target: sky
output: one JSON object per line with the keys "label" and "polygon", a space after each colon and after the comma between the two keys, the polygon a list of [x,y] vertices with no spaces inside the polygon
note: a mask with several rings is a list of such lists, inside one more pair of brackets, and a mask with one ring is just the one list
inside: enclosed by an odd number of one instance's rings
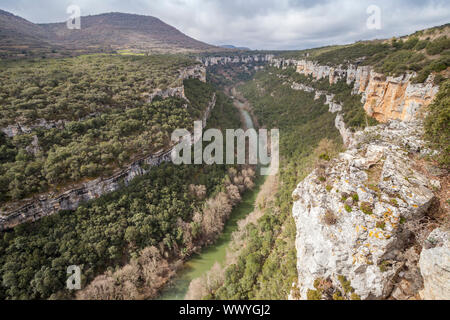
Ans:
{"label": "sky", "polygon": [[304,49],[326,45],[350,43],[361,40],[381,39],[404,35],[429,27],[450,23],[450,0],[282,0],[67,0],[0,0],[0,8],[15,14],[35,23],[59,22],[66,21],[70,15],[66,12],[68,5],[76,5],[80,7],[82,16],[110,12],[121,12],[155,16],[195,39],[216,45],[229,44],[248,47],[254,49],[281,50]]}

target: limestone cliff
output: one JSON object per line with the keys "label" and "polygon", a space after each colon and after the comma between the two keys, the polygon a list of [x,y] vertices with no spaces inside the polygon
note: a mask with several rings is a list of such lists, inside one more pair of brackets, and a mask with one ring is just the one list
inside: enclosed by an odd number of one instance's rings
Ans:
{"label": "limestone cliff", "polygon": [[[126,168],[109,177],[100,178],[74,186],[64,192],[41,195],[39,198],[28,201],[24,205],[21,201],[20,207],[14,207],[15,203],[10,205],[11,209],[5,211],[0,213],[0,231],[6,230],[25,222],[31,221],[35,221],[45,216],[51,215],[61,210],[74,210],[83,202],[100,197],[105,194],[119,189],[122,184],[126,185],[137,176],[145,174],[152,167],[171,160],[172,147],[169,147],[165,150],[135,161]],[[203,128],[204,127],[212,109],[214,108],[216,101],[216,96],[214,95],[206,109],[202,119]]]}
{"label": "limestone cliff", "polygon": [[248,55],[237,55],[219,56],[197,57],[197,61],[200,62],[207,67],[222,64],[222,65],[238,63],[243,63],[247,64],[260,62],[261,63],[270,62],[274,62],[274,55],[268,54],[252,54]]}
{"label": "limestone cliff", "polygon": [[409,222],[417,221],[425,214],[434,198],[432,182],[414,169],[408,156],[408,151],[425,152],[421,138],[422,128],[420,122],[402,122],[394,121],[354,134],[355,146],[343,153],[336,159],[317,169],[298,185],[293,194],[294,200],[293,214],[297,228],[296,248],[297,252],[298,286],[302,298],[306,299],[309,290],[317,289],[316,281],[328,281],[332,292],[339,287],[343,278],[348,280],[354,293],[363,299],[380,299],[388,297],[392,293],[394,281],[399,281],[399,274],[406,262],[405,253],[411,242],[411,232],[405,227]]}
{"label": "limestone cliff", "polygon": [[362,94],[362,100],[364,108],[369,115],[381,122],[386,122],[390,120],[395,120],[410,121],[418,118],[423,110],[431,103],[438,91],[438,86],[433,86],[433,76],[430,76],[425,83],[414,84],[411,80],[416,75],[412,73],[397,77],[385,76],[376,72],[369,66],[360,66],[350,65],[346,68],[341,66],[333,67],[320,65],[312,61],[302,60],[297,61],[297,72],[312,77],[317,80],[328,78],[330,83],[333,84],[340,80],[344,80],[349,84],[355,83],[353,93]]}
{"label": "limestone cliff", "polygon": [[[180,69],[178,78],[172,86],[163,90],[158,88],[149,93],[143,95],[149,103],[157,96],[162,98],[175,97],[183,98],[187,100],[184,90],[183,80],[190,79],[198,79],[203,82],[206,82],[206,67],[200,64],[195,64],[195,65]],[[5,134],[9,137],[13,137],[18,135],[31,133],[34,129],[39,128],[51,129],[54,128],[63,129],[68,122],[69,121],[61,120],[55,121],[44,119],[38,119],[32,123],[25,124],[17,123],[0,129]],[[93,113],[78,120],[82,121],[86,119],[100,115],[100,113]]]}
{"label": "limestone cliff", "polygon": [[439,229],[435,229],[428,237],[426,245],[421,252],[419,264],[422,276],[424,280],[424,290],[420,292],[422,299],[429,300],[450,300],[450,230]]}
{"label": "limestone cliff", "polygon": [[[294,202],[293,213],[297,229],[296,241],[298,281],[295,285],[290,298],[311,299],[361,298],[366,299],[405,299],[418,298],[418,291],[422,299],[450,299],[450,258],[449,231],[438,229],[432,232],[425,244],[418,245],[415,232],[435,197],[433,190],[440,187],[439,181],[431,179],[416,170],[408,154],[429,154],[434,151],[425,148],[421,113],[432,101],[438,90],[431,77],[423,84],[411,83],[412,73],[397,77],[386,77],[373,71],[367,66],[346,68],[322,66],[310,61],[297,61],[297,72],[311,76],[316,80],[328,78],[331,85],[342,79],[353,86],[353,94],[362,94],[365,111],[384,124],[353,133],[346,128],[341,112],[343,107],[334,102],[334,96],[302,84],[293,83],[290,88],[315,93],[317,98],[325,94],[330,112],[337,112],[336,125],[348,150],[327,164],[322,164],[301,183],[293,193]],[[275,66],[282,66],[286,64],[277,62]]]}

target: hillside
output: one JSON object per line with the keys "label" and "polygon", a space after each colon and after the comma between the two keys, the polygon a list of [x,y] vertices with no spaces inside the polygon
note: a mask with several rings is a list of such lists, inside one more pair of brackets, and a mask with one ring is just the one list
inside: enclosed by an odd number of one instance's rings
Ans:
{"label": "hillside", "polygon": [[202,119],[213,94],[202,81],[196,80],[199,84],[193,102],[188,104],[186,98],[191,82],[186,83],[189,77],[204,80],[204,70],[195,61],[175,55],[131,56],[109,55],[87,55],[73,58],[38,61],[10,61],[0,64],[1,84],[0,96],[1,104],[0,138],[2,155],[0,159],[1,203],[22,200],[34,194],[64,189],[70,184],[112,174],[138,159],[153,154],[166,148],[170,142],[170,133],[177,127],[191,127],[194,120]]}
{"label": "hillside", "polygon": [[51,35],[52,39],[55,43],[59,43],[69,48],[73,47],[78,48],[83,47],[96,48],[103,47],[105,48],[110,47],[115,50],[123,50],[130,49],[138,51],[176,52],[195,51],[207,51],[215,48],[212,46],[189,37],[178,30],[155,17],[131,14],[117,13],[108,13],[98,15],[81,17],[81,30],[68,30],[65,23],[57,23],[43,24],[39,25]]}
{"label": "hillside", "polygon": [[224,51],[224,49],[201,42],[188,36],[157,18],[149,16],[119,13],[108,13],[97,15],[81,17],[81,30],[69,30],[65,22],[57,23],[35,24],[5,11],[0,10],[0,38],[1,44],[0,57],[8,58],[44,56],[50,57],[71,56],[86,53],[110,52],[118,51],[125,53],[171,53],[194,52]]}
{"label": "hillside", "polygon": [[[332,46],[285,53],[281,56],[288,59],[304,59],[308,61],[314,61],[320,65],[331,66],[335,67],[340,66],[345,67],[351,64],[357,65],[372,66],[377,72],[382,73],[387,76],[398,76],[407,73],[418,73],[413,82],[420,83],[424,82],[432,72],[443,73],[450,65],[450,25],[448,24],[442,26],[419,31],[411,35],[398,38],[394,38],[386,40],[362,41],[348,45]],[[442,75],[436,78],[437,84],[443,77]]]}
{"label": "hillside", "polygon": [[52,48],[56,46],[50,44],[49,36],[45,29],[24,19],[2,10],[0,10],[0,56],[5,56],[9,54],[16,55],[25,55],[26,52],[33,51],[38,53],[51,52]]}

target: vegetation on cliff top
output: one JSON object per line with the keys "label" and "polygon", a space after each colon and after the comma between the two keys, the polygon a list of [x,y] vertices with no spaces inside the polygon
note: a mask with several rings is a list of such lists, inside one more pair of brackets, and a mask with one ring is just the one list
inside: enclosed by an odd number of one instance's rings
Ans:
{"label": "vegetation on cliff top", "polygon": [[[284,57],[317,61],[320,65],[328,65],[332,66],[352,64],[365,65],[369,65],[374,67],[376,71],[384,74],[397,76],[409,72],[417,72],[417,77],[413,80],[416,82],[424,82],[431,72],[441,72],[450,66],[450,40],[444,32],[448,32],[449,24],[439,28],[435,28],[416,33],[404,39],[400,39],[394,38],[388,41],[377,40],[371,41],[358,42],[354,44],[341,46],[333,46],[287,53],[283,54]],[[439,83],[442,79],[440,76],[434,82]]]}
{"label": "vegetation on cliff top", "polygon": [[[192,252],[194,246],[213,240],[220,232],[220,219],[226,219],[227,206],[239,199],[239,193],[246,187],[251,187],[251,181],[245,179],[243,170],[235,171],[234,166],[216,165],[184,165],[162,164],[143,176],[135,178],[127,187],[84,204],[74,211],[67,211],[44,218],[34,223],[23,224],[0,235],[0,299],[38,299],[67,297],[68,292],[64,292],[67,266],[77,265],[82,268],[83,288],[96,276],[106,271],[114,272],[115,268],[130,262],[129,267],[121,272],[122,277],[131,268],[137,267],[136,263],[147,263],[147,268],[151,267],[151,261],[160,263],[160,268],[153,270],[144,286],[148,290],[141,291],[142,279],[135,279],[137,272],[127,280],[133,280],[133,293],[126,291],[132,283],[124,280],[119,286],[114,285],[115,298],[133,298],[136,292],[151,298],[169,276],[170,268],[167,264],[172,260],[181,259]],[[240,128],[240,119],[237,111],[227,97],[218,92],[217,105],[213,112],[209,125],[218,128]],[[98,292],[93,287],[82,294],[86,298],[94,298]],[[202,212],[207,198],[215,196],[216,200],[208,202],[207,210]],[[107,298],[110,292],[104,292],[102,298]],[[116,283],[103,281],[104,286]]]}
{"label": "vegetation on cliff top", "polygon": [[446,81],[442,83],[438,94],[433,103],[429,107],[428,114],[425,121],[426,137],[430,142],[432,148],[441,151],[437,158],[440,164],[450,170],[450,80],[447,79]]}
{"label": "vegetation on cliff top", "polygon": [[352,94],[353,86],[347,84],[345,80],[341,80],[331,86],[328,79],[313,80],[312,76],[307,76],[298,73],[292,68],[287,68],[281,72],[281,75],[289,77],[289,79],[297,83],[300,83],[313,88],[318,91],[323,91],[329,94],[333,94],[334,96],[333,100],[341,105],[344,121],[347,127],[354,129],[363,128],[367,126],[372,126],[378,123],[375,119],[368,116],[363,107],[361,100],[361,95],[357,94]]}
{"label": "vegetation on cliff top", "polygon": [[192,128],[195,120],[201,119],[213,95],[213,87],[194,79],[184,80],[185,93],[191,104],[181,98],[155,99],[150,103],[144,93],[152,92],[156,88],[162,88],[173,85],[180,86],[179,69],[192,64],[191,60],[175,56],[129,57],[107,56],[83,56],[78,58],[35,62],[5,63],[0,82],[0,104],[1,124],[3,128],[12,123],[28,125],[36,120],[44,120],[50,123],[59,120],[65,121],[52,128],[36,127],[29,133],[17,135],[11,138],[0,132],[0,203],[19,200],[29,196],[85,179],[90,179],[110,174],[115,170],[123,167],[135,159],[159,151],[170,144],[170,134],[177,128]]}
{"label": "vegetation on cliff top", "polygon": [[165,89],[172,86],[180,86],[179,69],[196,64],[193,60],[177,55],[130,56],[108,55],[87,55],[65,59],[26,60],[18,61],[3,61],[0,65],[0,128],[13,124],[28,125],[39,119],[50,121],[64,120],[69,121],[78,121],[95,113],[100,113],[143,105],[146,100],[145,94],[151,93],[155,89]]}

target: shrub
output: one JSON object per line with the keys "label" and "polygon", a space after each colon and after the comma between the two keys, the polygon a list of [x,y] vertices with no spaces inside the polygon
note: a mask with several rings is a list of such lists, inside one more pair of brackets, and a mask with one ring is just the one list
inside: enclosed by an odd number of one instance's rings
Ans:
{"label": "shrub", "polygon": [[440,151],[440,154],[437,158],[441,165],[446,168],[450,168],[450,125],[449,127],[450,119],[450,80],[446,80],[442,85],[435,100],[429,107],[429,112],[425,120],[426,139],[430,142],[431,147]]}
{"label": "shrub", "polygon": [[314,290],[308,289],[307,292],[307,300],[321,300],[322,296],[322,294],[320,290]]}
{"label": "shrub", "polygon": [[350,297],[351,300],[361,300],[361,298],[358,294],[354,293],[352,293]]}
{"label": "shrub", "polygon": [[380,221],[376,223],[376,227],[380,229],[384,230],[386,226],[386,224],[387,223],[383,222]]}
{"label": "shrub", "polygon": [[343,289],[345,294],[347,294],[353,292],[354,292],[354,290],[352,286],[351,287],[351,282],[347,280],[348,279],[344,276],[340,275],[339,274],[338,279]]}
{"label": "shrub", "polygon": [[450,40],[449,38],[448,40],[446,36],[441,36],[443,37],[438,38],[433,41],[429,42],[427,45],[426,50],[429,55],[434,55],[439,54],[446,50],[450,48]]}

